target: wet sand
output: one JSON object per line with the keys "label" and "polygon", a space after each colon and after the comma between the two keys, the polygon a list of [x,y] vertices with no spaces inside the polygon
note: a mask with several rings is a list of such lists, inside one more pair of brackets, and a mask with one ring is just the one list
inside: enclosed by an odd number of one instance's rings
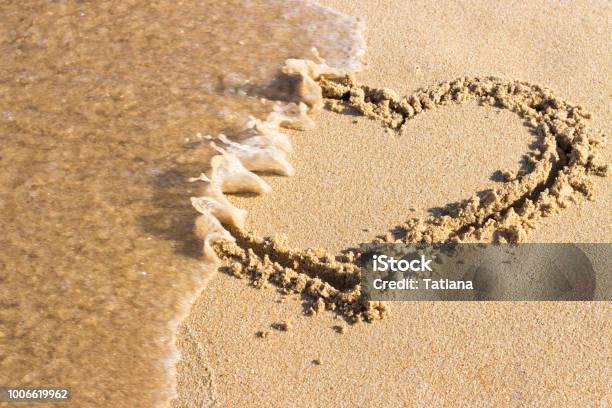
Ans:
{"label": "wet sand", "polygon": [[175,360],[174,333],[205,275],[199,244],[192,232],[195,213],[188,200],[194,189],[187,179],[207,169],[212,151],[197,136],[200,131],[214,133],[240,125],[247,115],[266,115],[272,107],[258,97],[246,97],[246,87],[256,94],[275,77],[285,58],[305,56],[314,45],[341,59],[344,35],[328,42],[327,37],[340,33],[344,24],[335,14],[317,7],[289,2],[205,2],[193,3],[125,1],[103,3],[27,1],[0,4],[0,165],[0,380],[2,386],[71,386],[74,407],[126,407],[163,406],[171,395]]}
{"label": "wet sand", "polygon": [[[611,312],[609,303],[392,303],[387,318],[368,324],[351,325],[331,311],[304,316],[310,305],[308,298],[284,294],[274,286],[256,290],[247,281],[219,272],[201,294],[180,331],[179,398],[176,406],[195,407],[203,401],[240,406],[523,406],[606,405],[609,401],[606,390],[611,384],[606,372]],[[248,226],[261,235],[284,234],[291,245],[300,248],[312,246],[334,251],[374,238],[410,215],[421,216],[432,210],[496,185],[495,170],[517,169],[533,136],[517,116],[503,110],[467,104],[428,111],[406,127],[399,137],[375,120],[325,111],[318,116],[315,131],[290,133],[296,147],[291,159],[297,170],[294,178],[268,178],[273,193],[265,197],[233,199],[234,204],[249,211]],[[363,84],[393,88],[401,96],[422,87],[463,76],[488,75],[521,80],[549,87],[566,100],[585,106],[594,114],[588,125],[605,133],[610,132],[609,91],[610,62],[605,43],[609,5],[584,3],[523,6],[445,3],[441,5],[389,3],[384,7],[337,1],[327,2],[345,13],[363,16],[368,28],[368,67],[356,77]],[[531,242],[611,242],[609,204],[612,194],[609,177],[595,179],[594,200],[579,197],[561,212],[541,220],[525,239]],[[291,330],[284,332],[273,328],[277,322],[290,322]],[[612,150],[606,146],[601,154],[608,161]]]}

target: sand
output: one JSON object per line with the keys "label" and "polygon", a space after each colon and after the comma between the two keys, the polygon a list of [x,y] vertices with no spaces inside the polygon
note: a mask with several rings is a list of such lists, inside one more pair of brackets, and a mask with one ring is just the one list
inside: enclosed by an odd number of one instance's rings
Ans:
{"label": "sand", "polygon": [[[313,45],[349,64],[344,49],[351,36],[337,36],[355,21],[311,4],[283,0],[178,2],[170,1],[51,2],[47,1],[0,2],[0,153],[0,386],[71,386],[73,393],[72,405],[82,407],[117,407],[165,406],[172,393],[176,357],[175,330],[207,277],[197,238],[192,234],[195,212],[188,199],[197,192],[188,179],[207,169],[213,152],[201,138],[203,132],[230,131],[249,115],[264,116],[273,109],[270,101],[246,97],[246,91],[257,93],[276,74],[287,57],[306,57]],[[334,34],[336,42],[320,41]]]}
{"label": "sand", "polygon": [[[175,1],[41,2],[1,2],[0,8],[0,196],[0,385],[72,387],[73,401],[67,406],[125,408],[173,405],[179,407],[232,406],[609,406],[610,303],[423,303],[366,304],[359,300],[352,254],[334,260],[337,252],[374,239],[416,241],[455,239],[548,242],[610,242],[611,183],[602,166],[610,160],[611,147],[595,145],[600,133],[610,134],[610,4],[603,2],[515,4],[323,1],[346,15],[305,2],[288,0]],[[209,169],[215,150],[208,145],[221,130],[234,140],[247,114],[262,119],[271,114],[283,124],[314,130],[287,132],[295,148],[275,170],[293,177],[249,176],[253,189],[270,193],[228,196],[238,210],[214,209],[229,231],[213,218],[199,218],[198,232],[213,228],[226,239],[231,231],[239,246],[217,241],[203,257],[201,237],[193,234],[196,212],[189,199],[201,195],[207,183],[187,181],[206,171],[215,181],[228,162],[220,159]],[[366,66],[341,93],[331,95],[343,73],[321,65],[334,84],[319,78],[328,99],[320,113],[322,92],[314,80],[274,81],[285,62],[287,73],[299,71],[302,58],[316,59],[312,46],[333,65],[350,72],[360,67],[363,23],[368,27]],[[417,91],[460,78],[472,78],[459,94],[445,92],[427,102]],[[502,192],[466,206],[458,216],[440,218],[449,203],[460,203],[491,188]],[[530,207],[514,187],[532,190],[548,171],[560,175],[544,182],[549,195],[536,197]],[[290,106],[301,115],[284,118],[273,99],[307,104]],[[552,117],[565,110],[569,132],[564,140]],[[223,266],[217,274],[206,263],[216,246]],[[529,162],[538,170],[530,182],[520,172]],[[597,271],[609,269],[609,262],[596,260]],[[235,148],[217,137],[217,148]],[[537,156],[525,156],[539,146],[544,148]],[[199,200],[200,211],[211,203]],[[245,221],[246,232],[234,228]],[[364,17],[361,24],[348,15]]]}
{"label": "sand", "polygon": [[[310,316],[314,305],[307,299],[262,284],[228,272],[215,275],[194,306],[178,340],[184,355],[178,369],[179,395],[176,406],[200,406],[204,400],[221,406],[519,406],[607,405],[610,382],[607,372],[610,303],[513,303],[477,304],[393,303],[382,319],[369,324],[354,324],[346,315],[329,311]],[[267,197],[233,199],[237,206],[249,210],[248,226],[260,235],[287,234],[283,241],[293,248],[316,246],[332,252],[371,239],[406,220],[406,214],[425,215],[428,210],[466,199],[476,192],[499,186],[492,174],[498,170],[519,171],[521,157],[534,136],[520,118],[494,106],[467,104],[426,112],[399,135],[362,116],[324,112],[318,116],[316,130],[291,134],[296,146],[291,158],[297,175],[291,179],[269,178],[272,191]],[[368,27],[368,68],[357,76],[359,82],[372,87],[388,87],[401,96],[454,78],[492,76],[546,86],[558,96],[593,112],[588,124],[597,132],[609,133],[609,61],[605,17],[610,14],[609,5],[580,3],[570,5],[439,5],[390,3],[385,6],[332,2],[342,12],[363,16]],[[557,214],[548,214],[520,238],[532,242],[610,242],[610,176],[599,178]],[[277,331],[278,322],[290,322],[291,330]],[[609,146],[601,151],[604,163],[611,157]]]}

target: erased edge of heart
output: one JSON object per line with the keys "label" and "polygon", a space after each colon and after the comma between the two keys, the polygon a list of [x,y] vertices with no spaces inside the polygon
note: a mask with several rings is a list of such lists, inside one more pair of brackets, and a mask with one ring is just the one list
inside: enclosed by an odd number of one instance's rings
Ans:
{"label": "erased edge of heart", "polygon": [[519,115],[541,140],[539,146],[526,155],[531,169],[516,173],[502,172],[505,182],[481,196],[475,195],[457,205],[450,205],[439,215],[410,219],[377,238],[374,242],[422,243],[473,242],[516,243],[523,241],[540,219],[557,213],[573,202],[578,194],[593,199],[593,176],[606,176],[607,166],[596,153],[604,137],[590,131],[585,124],[591,115],[582,107],[569,104],[547,88],[519,81],[509,81],[491,77],[462,78],[421,89],[406,97],[399,97],[394,91],[359,84],[352,73],[343,72],[329,66],[323,61],[288,59],[283,69],[283,74],[297,79],[295,91],[296,102],[277,106],[265,121],[250,117],[236,141],[222,135],[210,141],[219,154],[213,158],[209,172],[191,180],[206,183],[201,197],[192,197],[192,203],[200,214],[195,221],[195,234],[203,241],[203,260],[213,268],[250,281],[256,287],[275,285],[287,294],[301,294],[308,300],[307,315],[327,310],[335,311],[350,322],[370,321],[385,317],[388,312],[387,304],[365,300],[361,290],[360,251],[353,247],[335,255],[316,249],[295,249],[278,239],[259,236],[244,229],[246,211],[233,206],[224,194],[240,192],[265,193],[271,189],[255,172],[262,171],[288,176],[294,174],[286,155],[291,149],[287,136],[279,130],[283,127],[306,130],[315,126],[309,115],[325,106],[332,111],[340,112],[347,108],[383,122],[389,128],[398,129],[415,116],[430,109],[474,100],[481,104],[509,110]]}

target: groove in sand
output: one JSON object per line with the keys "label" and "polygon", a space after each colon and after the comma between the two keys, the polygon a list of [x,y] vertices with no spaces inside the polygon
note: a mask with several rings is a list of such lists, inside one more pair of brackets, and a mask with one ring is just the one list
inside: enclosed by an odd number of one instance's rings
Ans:
{"label": "groove in sand", "polygon": [[[432,243],[453,242],[478,242],[517,243],[524,240],[528,231],[536,226],[539,219],[555,214],[570,204],[577,193],[592,199],[593,176],[606,176],[608,166],[597,156],[597,149],[604,137],[590,133],[584,121],[591,116],[583,107],[571,105],[546,88],[519,81],[507,81],[496,78],[462,78],[420,90],[402,99],[393,91],[359,84],[352,75],[317,76],[320,91],[311,85],[315,82],[302,72],[309,89],[298,89],[299,95],[306,94],[311,105],[324,101],[329,109],[340,112],[348,108],[381,121],[391,129],[400,129],[421,112],[443,106],[475,100],[482,104],[509,110],[519,115],[541,139],[540,146],[528,154],[530,169],[518,173],[502,172],[506,183],[480,197],[475,195],[458,205],[448,206],[441,215],[409,219],[378,238],[374,242]],[[231,231],[237,242],[219,241],[212,246],[222,259],[222,268],[236,276],[249,279],[257,288],[272,283],[287,292],[303,295],[311,300],[311,314],[326,309],[335,311],[350,321],[369,321],[384,317],[389,310],[384,303],[366,301],[360,290],[361,272],[359,264],[361,253],[355,249],[347,249],[337,256],[313,249],[293,249],[272,238],[262,238],[238,228]],[[318,101],[312,97],[318,93],[323,98]]]}

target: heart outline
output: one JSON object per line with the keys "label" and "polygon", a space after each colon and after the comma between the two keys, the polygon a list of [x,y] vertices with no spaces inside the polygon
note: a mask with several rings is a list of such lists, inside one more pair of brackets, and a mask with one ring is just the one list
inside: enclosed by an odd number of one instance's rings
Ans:
{"label": "heart outline", "polygon": [[[596,151],[600,141],[589,132],[584,121],[591,116],[582,107],[571,105],[546,88],[519,81],[505,81],[495,77],[475,78],[462,78],[421,89],[401,99],[393,91],[360,85],[351,74],[341,74],[317,69],[316,63],[306,62],[285,74],[301,76],[296,93],[301,96],[306,95],[311,106],[321,106],[324,99],[331,111],[341,105],[355,109],[364,115],[381,120],[391,128],[398,129],[421,112],[450,104],[476,100],[482,104],[510,110],[525,120],[526,125],[543,137],[543,145],[530,155],[532,167],[531,172],[510,176],[500,188],[494,189],[481,199],[477,195],[464,201],[457,208],[447,208],[446,213],[421,219],[412,218],[385,235],[379,236],[375,242],[435,243],[488,240],[499,243],[515,243],[524,240],[527,229],[532,229],[539,218],[550,215],[566,206],[566,200],[576,192],[592,198],[591,175],[606,176],[607,166],[599,161]],[[224,258],[225,264],[220,269],[239,277],[249,277],[253,285],[259,287],[271,282],[287,292],[305,295],[311,299],[307,312],[316,313],[324,309],[334,310],[349,321],[372,320],[384,317],[388,308],[380,302],[369,302],[360,294],[360,271],[356,264],[360,255],[354,248],[348,248],[333,256],[311,249],[295,250],[271,238],[261,237],[240,229],[230,229],[237,242],[221,241],[214,244],[215,251]]]}

